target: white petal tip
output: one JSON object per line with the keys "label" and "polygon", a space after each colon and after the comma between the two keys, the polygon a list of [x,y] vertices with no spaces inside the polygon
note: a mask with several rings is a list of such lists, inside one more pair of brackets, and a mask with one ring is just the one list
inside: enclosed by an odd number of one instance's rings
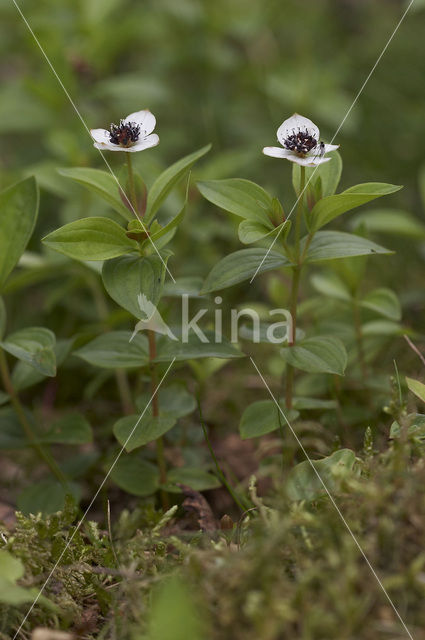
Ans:
{"label": "white petal tip", "polygon": [[262,151],[263,154],[272,157],[283,158],[287,157],[288,153],[291,153],[287,151],[287,150],[280,147],[264,147]]}
{"label": "white petal tip", "polygon": [[325,153],[329,153],[329,152],[337,150],[340,146],[338,143],[338,145],[330,144],[325,144]]}

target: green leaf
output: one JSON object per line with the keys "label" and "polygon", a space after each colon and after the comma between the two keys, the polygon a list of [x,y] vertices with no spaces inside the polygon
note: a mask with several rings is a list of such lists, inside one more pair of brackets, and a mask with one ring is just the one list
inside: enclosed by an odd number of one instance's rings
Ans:
{"label": "green leaf", "polygon": [[335,452],[331,455],[321,460],[311,461],[305,461],[295,466],[291,471],[288,476],[285,489],[289,499],[297,501],[304,500],[311,501],[323,496],[327,493],[317,474],[319,475],[325,486],[331,495],[340,490],[343,480],[352,473],[356,458],[354,452],[348,449],[342,449]]}
{"label": "green leaf", "polygon": [[148,364],[149,360],[149,351],[147,338],[139,333],[131,341],[132,332],[128,331],[114,331],[109,333],[99,336],[74,352],[74,354],[92,365],[107,368],[140,368]]}
{"label": "green leaf", "polygon": [[[133,495],[144,497],[155,493],[159,486],[159,473],[157,467],[143,459],[140,455],[140,452],[134,452],[130,454],[122,454],[112,469],[110,477],[120,488]],[[111,467],[112,462],[105,467],[108,472]]]}
{"label": "green leaf", "polygon": [[258,269],[258,274],[284,266],[290,266],[291,264],[285,256],[279,253],[259,248],[250,248],[237,251],[227,256],[216,264],[207,276],[200,294],[210,293],[218,290],[226,288],[238,283],[252,278]]}
{"label": "green leaf", "polygon": [[176,421],[173,417],[154,417],[146,413],[141,419],[139,415],[132,415],[126,416],[120,419],[114,424],[113,431],[115,436],[121,445],[125,447],[126,451],[129,452],[146,444],[155,440],[167,432],[175,425]]}
{"label": "green leaf", "polygon": [[188,364],[192,370],[200,384],[203,384],[210,378],[226,365],[226,361],[224,359],[216,358],[210,358],[201,362],[198,360],[190,360]]}
{"label": "green leaf", "polygon": [[[273,400],[264,400],[252,403],[243,412],[239,426],[240,435],[242,439],[257,437],[270,433],[282,427],[287,428],[286,420]],[[299,416],[298,411],[289,411],[282,405],[282,411],[290,423]]]}
{"label": "green leaf", "polygon": [[221,343],[215,342],[215,334],[211,331],[202,331],[209,342],[202,342],[194,332],[190,331],[188,337],[188,342],[175,341],[165,336],[161,337],[158,342],[156,362],[169,362],[175,358],[178,361],[184,361],[192,359],[204,358],[208,357],[229,359],[243,357],[244,355],[232,344],[223,339]]}
{"label": "green leaf", "polygon": [[125,205],[119,194],[119,188],[115,179],[111,173],[97,169],[83,167],[81,168],[68,168],[58,169],[59,174],[63,176],[71,179],[84,186],[101,197],[118,213],[126,220],[132,220],[134,216]]}
{"label": "green leaf", "polygon": [[89,470],[93,468],[100,458],[100,451],[89,448],[89,450],[83,451],[79,450],[77,454],[69,455],[60,463],[60,467],[65,475],[70,478],[75,479],[85,476]]}
{"label": "green leaf", "polygon": [[87,444],[93,441],[93,436],[91,426],[83,415],[78,413],[73,413],[63,416],[53,422],[48,431],[40,440],[45,443],[74,445]]}
{"label": "green leaf", "polygon": [[369,232],[374,232],[400,236],[405,236],[417,239],[425,239],[425,225],[423,224],[412,215],[406,211],[394,209],[374,209],[354,215],[350,222],[350,226],[353,230],[359,227],[363,227]]}
{"label": "green leaf", "polygon": [[401,307],[397,295],[391,290],[387,288],[379,288],[372,291],[365,296],[361,302],[361,306],[372,310],[387,318],[397,321],[401,320]]}
{"label": "green leaf", "polygon": [[[146,239],[142,247],[147,246],[147,243],[155,243],[157,250],[169,242],[173,237],[177,227],[181,222],[185,216],[188,202],[190,181],[190,175],[187,182],[186,190],[185,201],[181,211],[163,227],[161,228],[157,220],[155,220],[151,226],[151,235],[150,239]],[[160,230],[154,231],[155,226]]]}
{"label": "green leaf", "polygon": [[293,399],[293,405],[294,409],[301,411],[310,410],[326,410],[335,409],[339,406],[336,400],[325,400],[317,398],[309,397],[303,397],[299,396],[294,398]]}
{"label": "green leaf", "polygon": [[2,578],[0,575],[0,603],[16,607],[26,603],[33,603],[39,594],[39,589],[35,588],[25,588],[15,584],[11,584],[9,580]]}
{"label": "green leaf", "polygon": [[[187,206],[187,200],[184,205],[178,214],[163,227],[158,231],[157,231],[151,235],[151,240],[156,244],[158,249],[157,241],[161,238],[175,229],[182,221],[185,215]],[[146,240],[145,243],[150,243],[150,240]]]}
{"label": "green leaf", "polygon": [[[425,415],[412,413],[407,416],[405,426],[407,429],[407,435],[414,440],[421,444],[425,444]],[[391,426],[390,431],[390,438],[399,438],[403,431],[400,425],[397,421],[394,421]]]}
{"label": "green leaf", "polygon": [[408,387],[411,392],[415,394],[418,398],[424,402],[425,402],[425,384],[417,380],[410,378],[406,376],[406,382]]}
{"label": "green leaf", "polygon": [[269,227],[267,227],[261,222],[254,220],[247,219],[242,221],[239,225],[238,230],[238,236],[240,241],[244,244],[250,244],[259,240],[266,236],[270,231]]}
{"label": "green leaf", "polygon": [[347,364],[347,354],[344,345],[338,338],[325,336],[319,336],[306,339],[291,347],[285,347],[280,350],[283,358],[286,362],[294,367],[310,373],[327,373],[340,375],[344,375],[345,368]]}
{"label": "green leaf", "polygon": [[[59,482],[52,478],[48,478],[32,484],[25,489],[17,498],[17,505],[19,510],[25,515],[41,513],[43,515],[48,515],[55,513],[64,509],[67,493],[65,489]],[[70,487],[72,494],[77,503],[79,500],[79,487],[71,482]]]}
{"label": "green leaf", "polygon": [[[269,344],[282,344],[288,342],[288,322],[285,316],[281,315],[280,317],[276,317],[274,323],[260,322],[259,326],[256,326],[256,323],[242,324],[239,329],[239,338],[253,342]],[[302,340],[305,336],[305,332],[299,328],[296,328],[296,340]]]}
{"label": "green leaf", "polygon": [[[49,429],[41,432],[37,428],[30,413],[26,411],[28,421],[30,422],[37,441],[39,443],[78,445],[92,443],[92,430],[90,425],[82,415],[77,413],[73,413],[65,415],[53,422]],[[0,449],[11,450],[25,448],[31,444],[22,428],[21,424],[15,412],[9,407],[5,407],[0,412]]]}
{"label": "green leaf", "polygon": [[[44,380],[45,376],[30,365],[23,361],[18,361],[13,369],[12,376],[12,384],[16,391],[21,391],[34,385]],[[73,339],[62,339],[56,341],[54,348],[56,359],[56,364],[57,368],[63,363],[70,352],[73,343]]]}
{"label": "green leaf", "polygon": [[[338,186],[342,171],[342,160],[338,151],[333,151],[326,155],[332,159],[327,162],[317,167],[305,167],[305,176],[306,184],[309,183],[307,189],[312,192],[316,192],[318,185],[320,188],[321,196],[326,197],[334,194]],[[299,195],[300,189],[300,166],[294,162],[293,166],[292,177],[293,186],[296,194]],[[313,178],[311,178],[314,172]]]}
{"label": "green leaf", "polygon": [[382,183],[366,183],[356,185],[339,194],[325,197],[318,201],[313,208],[309,217],[311,230],[316,231],[340,215],[352,209],[367,203],[379,197],[393,193],[401,189],[401,186]]}
{"label": "green leaf", "polygon": [[183,467],[181,468],[172,468],[167,474],[167,483],[162,488],[171,493],[181,493],[181,489],[176,485],[180,484],[185,485],[196,491],[203,491],[215,489],[221,487],[221,482],[216,476],[201,468],[189,467]]}
{"label": "green leaf", "polygon": [[34,178],[30,177],[8,188],[0,193],[0,291],[9,275],[18,262],[26,247],[34,229],[38,213],[39,197],[37,185]]}
{"label": "green leaf", "polygon": [[191,297],[199,297],[203,281],[202,277],[196,276],[188,276],[175,279],[175,282],[171,281],[165,282],[163,290],[163,296],[181,298],[181,296],[185,294]]}
{"label": "green leaf", "polygon": [[44,244],[60,253],[77,260],[86,261],[96,261],[109,260],[127,253],[137,251],[137,243],[126,236],[125,229],[112,220],[102,217],[91,217],[77,220],[63,226],[47,235],[43,240]]}
{"label": "green leaf", "polygon": [[324,295],[343,301],[351,301],[351,295],[349,290],[345,284],[339,277],[338,275],[333,272],[329,272],[327,273],[316,273],[311,278],[311,282],[316,291]]}
{"label": "green leaf", "polygon": [[2,340],[4,336],[6,329],[7,318],[5,305],[3,300],[1,296],[0,297],[0,340]]}
{"label": "green leaf", "polygon": [[[176,419],[183,417],[193,412],[196,407],[196,403],[195,399],[187,390],[185,384],[178,382],[174,382],[167,387],[159,389],[158,397],[159,411],[161,416],[172,417]],[[151,397],[151,393],[147,393],[140,396],[136,400],[136,405],[139,411],[143,411],[147,406]],[[151,406],[146,410],[151,413]]]}
{"label": "green leaf", "polygon": [[240,217],[263,224],[268,230],[273,229],[273,225],[270,220],[269,215],[273,209],[273,199],[263,188],[253,182],[242,179],[227,179],[223,180],[215,180],[202,182],[198,182],[197,185],[202,195],[210,202],[223,209]]}
{"label": "green leaf", "polygon": [[287,220],[271,230],[262,223],[251,220],[244,220],[239,224],[238,231],[238,237],[243,244],[250,244],[266,238],[267,237],[274,237],[275,235],[279,235],[279,240],[282,242],[287,236],[290,230],[291,225],[291,221]]}
{"label": "green leaf", "polygon": [[210,636],[208,629],[208,617],[205,613],[193,588],[176,571],[174,574],[161,580],[159,587],[153,594],[153,603],[149,610],[149,625],[144,640],[204,640]]}
{"label": "green leaf", "polygon": [[4,341],[0,343],[3,349],[15,357],[27,363],[44,375],[52,377],[56,376],[56,358],[54,349],[56,340],[52,331],[42,327],[30,327],[15,332],[6,337]]}
{"label": "green leaf", "polygon": [[146,210],[145,215],[145,220],[146,226],[150,224],[154,218],[157,211],[171,190],[185,175],[195,162],[206,154],[211,149],[211,144],[205,146],[193,153],[184,157],[165,170],[154,182],[148,193]]}
{"label": "green leaf", "polygon": [[387,320],[376,320],[370,322],[364,323],[362,327],[362,332],[364,336],[377,336],[381,337],[390,336],[401,335],[407,331],[400,324],[393,321]]}
{"label": "green leaf", "polygon": [[0,552],[0,578],[1,578],[10,582],[13,583],[17,580],[23,577],[24,573],[24,568],[23,564],[21,560],[12,556],[8,551],[1,549]]}
{"label": "green leaf", "polygon": [[[30,588],[22,587],[16,584],[16,581],[21,579],[24,575],[25,569],[23,562],[4,549],[0,549],[0,603],[4,605],[18,606],[27,603],[33,603],[36,599],[41,604],[48,606],[50,610],[55,610],[56,606],[46,598],[40,595],[38,587]],[[59,613],[58,609],[54,612]]]}
{"label": "green leaf", "polygon": [[139,319],[147,319],[146,313],[141,308],[138,301],[138,296],[143,294],[152,305],[156,307],[160,299],[165,277],[165,269],[164,264],[160,257],[155,255],[143,257],[136,257],[124,256],[104,263],[102,271],[102,278],[106,289],[110,296],[122,307]]}
{"label": "green leaf", "polygon": [[[307,251],[306,261],[311,263],[356,256],[380,254],[391,254],[393,252],[360,236],[343,232],[331,231],[321,231],[316,233]],[[302,239],[301,250],[305,247],[306,237]]]}

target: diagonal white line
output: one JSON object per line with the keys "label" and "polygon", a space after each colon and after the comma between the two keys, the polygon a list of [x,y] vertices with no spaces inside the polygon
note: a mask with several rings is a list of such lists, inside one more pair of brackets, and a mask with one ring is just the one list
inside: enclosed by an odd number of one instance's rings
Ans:
{"label": "diagonal white line", "polygon": [[139,417],[125,442],[112,464],[103,480],[75,528],[60,555],[40,589],[37,595],[23,619],[12,640],[16,639],[27,619],[54,573],[76,534],[81,527],[87,515],[105,484],[117,463],[125,449],[126,446],[134,433],[147,410],[151,404],[159,389],[176,359],[174,357],[156,388],[149,401]]}
{"label": "diagonal white line", "polygon": [[[389,38],[368,75],[359,90],[352,103],[334,134],[330,142],[332,144],[358,100],[390,44],[409,11],[415,0],[411,0]],[[319,165],[317,165],[312,172],[303,189],[296,200],[286,219],[284,224],[274,238],[267,251],[250,281],[250,285],[252,283],[262,266],[286,225],[286,223],[290,218],[304,194],[309,184],[317,171]]]}
{"label": "diagonal white line", "polygon": [[411,640],[414,640],[409,630],[394,604],[392,600],[370,562],[335,501],[322,478],[314,465],[302,443],[290,423],[263,376],[252,357],[249,357],[252,363],[263,383],[284,419],[288,426],[298,445],[301,449],[306,459],[309,463],[318,479],[323,487],[331,502],[355,543],[369,568],[382,590],[403,627]]}
{"label": "diagonal white line", "polygon": [[[47,63],[77,115],[91,139],[90,130],[79,110],[55,69],[52,63],[21,9],[15,0],[11,0],[31,35],[41,52]],[[130,199],[126,196],[127,201],[133,213],[140,223],[144,232],[145,232],[158,256],[161,260],[166,270],[174,283],[176,282],[166,263],[160,254],[153,240],[147,231],[142,219],[139,215]],[[98,150],[105,164],[116,183],[120,192],[125,194],[116,175],[101,149]]]}

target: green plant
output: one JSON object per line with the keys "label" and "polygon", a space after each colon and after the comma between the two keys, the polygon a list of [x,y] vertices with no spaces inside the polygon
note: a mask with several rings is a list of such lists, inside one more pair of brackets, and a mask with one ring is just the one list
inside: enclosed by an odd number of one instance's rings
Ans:
{"label": "green plant", "polygon": [[[327,404],[313,397],[293,397],[294,373],[296,369],[312,374],[344,375],[349,357],[343,339],[345,330],[326,333],[315,328],[314,335],[308,335],[308,328],[300,329],[298,318],[300,282],[304,271],[328,263],[333,266],[338,260],[343,263],[344,283],[331,271],[329,276],[314,274],[313,283],[318,291],[352,305],[358,357],[363,377],[365,375],[364,332],[359,317],[360,305],[392,319],[392,330],[401,331],[395,321],[400,319],[400,307],[395,293],[386,289],[377,289],[359,299],[359,289],[364,272],[365,256],[392,253],[359,234],[322,230],[326,225],[352,209],[399,190],[400,187],[383,183],[363,183],[335,194],[342,172],[342,161],[337,151],[330,144],[330,157],[325,159],[317,152],[319,135],[311,122],[296,115],[290,121],[298,119],[302,125],[283,124],[283,142],[288,145],[287,131],[300,131],[314,145],[311,156],[278,148],[265,148],[264,152],[270,155],[286,157],[293,161],[293,186],[297,200],[290,213],[295,210],[295,221],[284,214],[285,207],[261,187],[253,182],[237,179],[202,182],[197,184],[203,196],[215,205],[241,218],[238,230],[239,240],[245,244],[258,244],[259,248],[243,249],[229,255],[216,264],[206,278],[202,291],[210,293],[247,280],[251,282],[260,274],[280,267],[291,275],[288,298],[273,288],[273,301],[277,302],[278,295],[290,313],[291,322],[288,326],[287,342],[279,352],[286,364],[285,379],[285,399],[281,401],[283,408],[290,411],[289,419],[295,419],[301,410],[335,409],[335,403]],[[243,438],[256,437],[278,430],[281,426],[280,412],[272,400],[261,400],[246,408],[241,420],[240,431]],[[374,335],[372,321],[369,326],[369,335]],[[270,342],[268,334],[262,341]],[[310,303],[304,300],[304,308]],[[373,348],[369,344],[368,355]],[[329,152],[325,144],[322,148]]]}
{"label": "green plant", "polygon": [[[167,387],[159,388],[173,363],[206,357],[231,358],[241,355],[235,347],[224,342],[216,345],[205,344],[191,335],[188,342],[180,342],[170,330],[161,330],[165,325],[156,310],[162,298],[168,259],[173,253],[164,247],[170,242],[183,218],[187,207],[188,189],[180,212],[163,225],[158,222],[158,211],[172,188],[185,177],[194,163],[208,152],[209,145],[177,162],[160,174],[148,191],[140,176],[134,172],[130,153],[127,153],[127,186],[123,192],[112,175],[97,169],[82,168],[62,170],[63,175],[76,181],[102,197],[128,222],[126,229],[110,218],[94,217],[79,219],[52,232],[44,238],[45,245],[71,258],[82,261],[103,261],[102,280],[106,291],[119,306],[139,321],[134,332],[120,330],[105,333],[86,343],[73,353],[92,365],[108,368],[146,371],[150,378],[150,393],[138,397],[132,392],[122,405],[129,407],[129,414],[116,421],[112,431],[126,452],[122,460],[111,455],[111,477],[123,489],[140,496],[150,495],[157,489],[161,489],[163,508],[170,506],[166,491],[178,491],[177,483],[189,481],[195,488],[217,487],[217,479],[201,469],[167,470],[163,438],[174,426],[179,418],[191,413],[195,406],[193,398],[181,384],[173,383]],[[156,466],[140,454],[141,448],[151,442],[156,442]],[[165,334],[158,341],[154,331]],[[138,334],[140,330],[146,330],[148,337]],[[135,413],[136,406],[140,414]]]}

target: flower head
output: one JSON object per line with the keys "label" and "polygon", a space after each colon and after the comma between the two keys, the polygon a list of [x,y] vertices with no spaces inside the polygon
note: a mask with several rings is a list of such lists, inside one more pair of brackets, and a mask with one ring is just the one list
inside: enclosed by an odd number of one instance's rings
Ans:
{"label": "flower head", "polygon": [[294,114],[293,116],[284,121],[277,131],[277,138],[283,148],[279,147],[267,147],[263,148],[263,154],[274,157],[283,158],[303,166],[317,166],[331,159],[323,156],[329,152],[337,149],[340,145],[325,144],[319,141],[320,137],[320,132],[317,126],[310,120],[298,114]]}
{"label": "flower head", "polygon": [[152,133],[155,127],[156,121],[155,116],[148,110],[143,110],[133,113],[121,120],[119,124],[110,124],[110,131],[103,129],[94,129],[90,130],[91,135],[94,140],[94,146],[101,150],[136,152],[155,146],[159,143],[159,139],[158,135]]}

